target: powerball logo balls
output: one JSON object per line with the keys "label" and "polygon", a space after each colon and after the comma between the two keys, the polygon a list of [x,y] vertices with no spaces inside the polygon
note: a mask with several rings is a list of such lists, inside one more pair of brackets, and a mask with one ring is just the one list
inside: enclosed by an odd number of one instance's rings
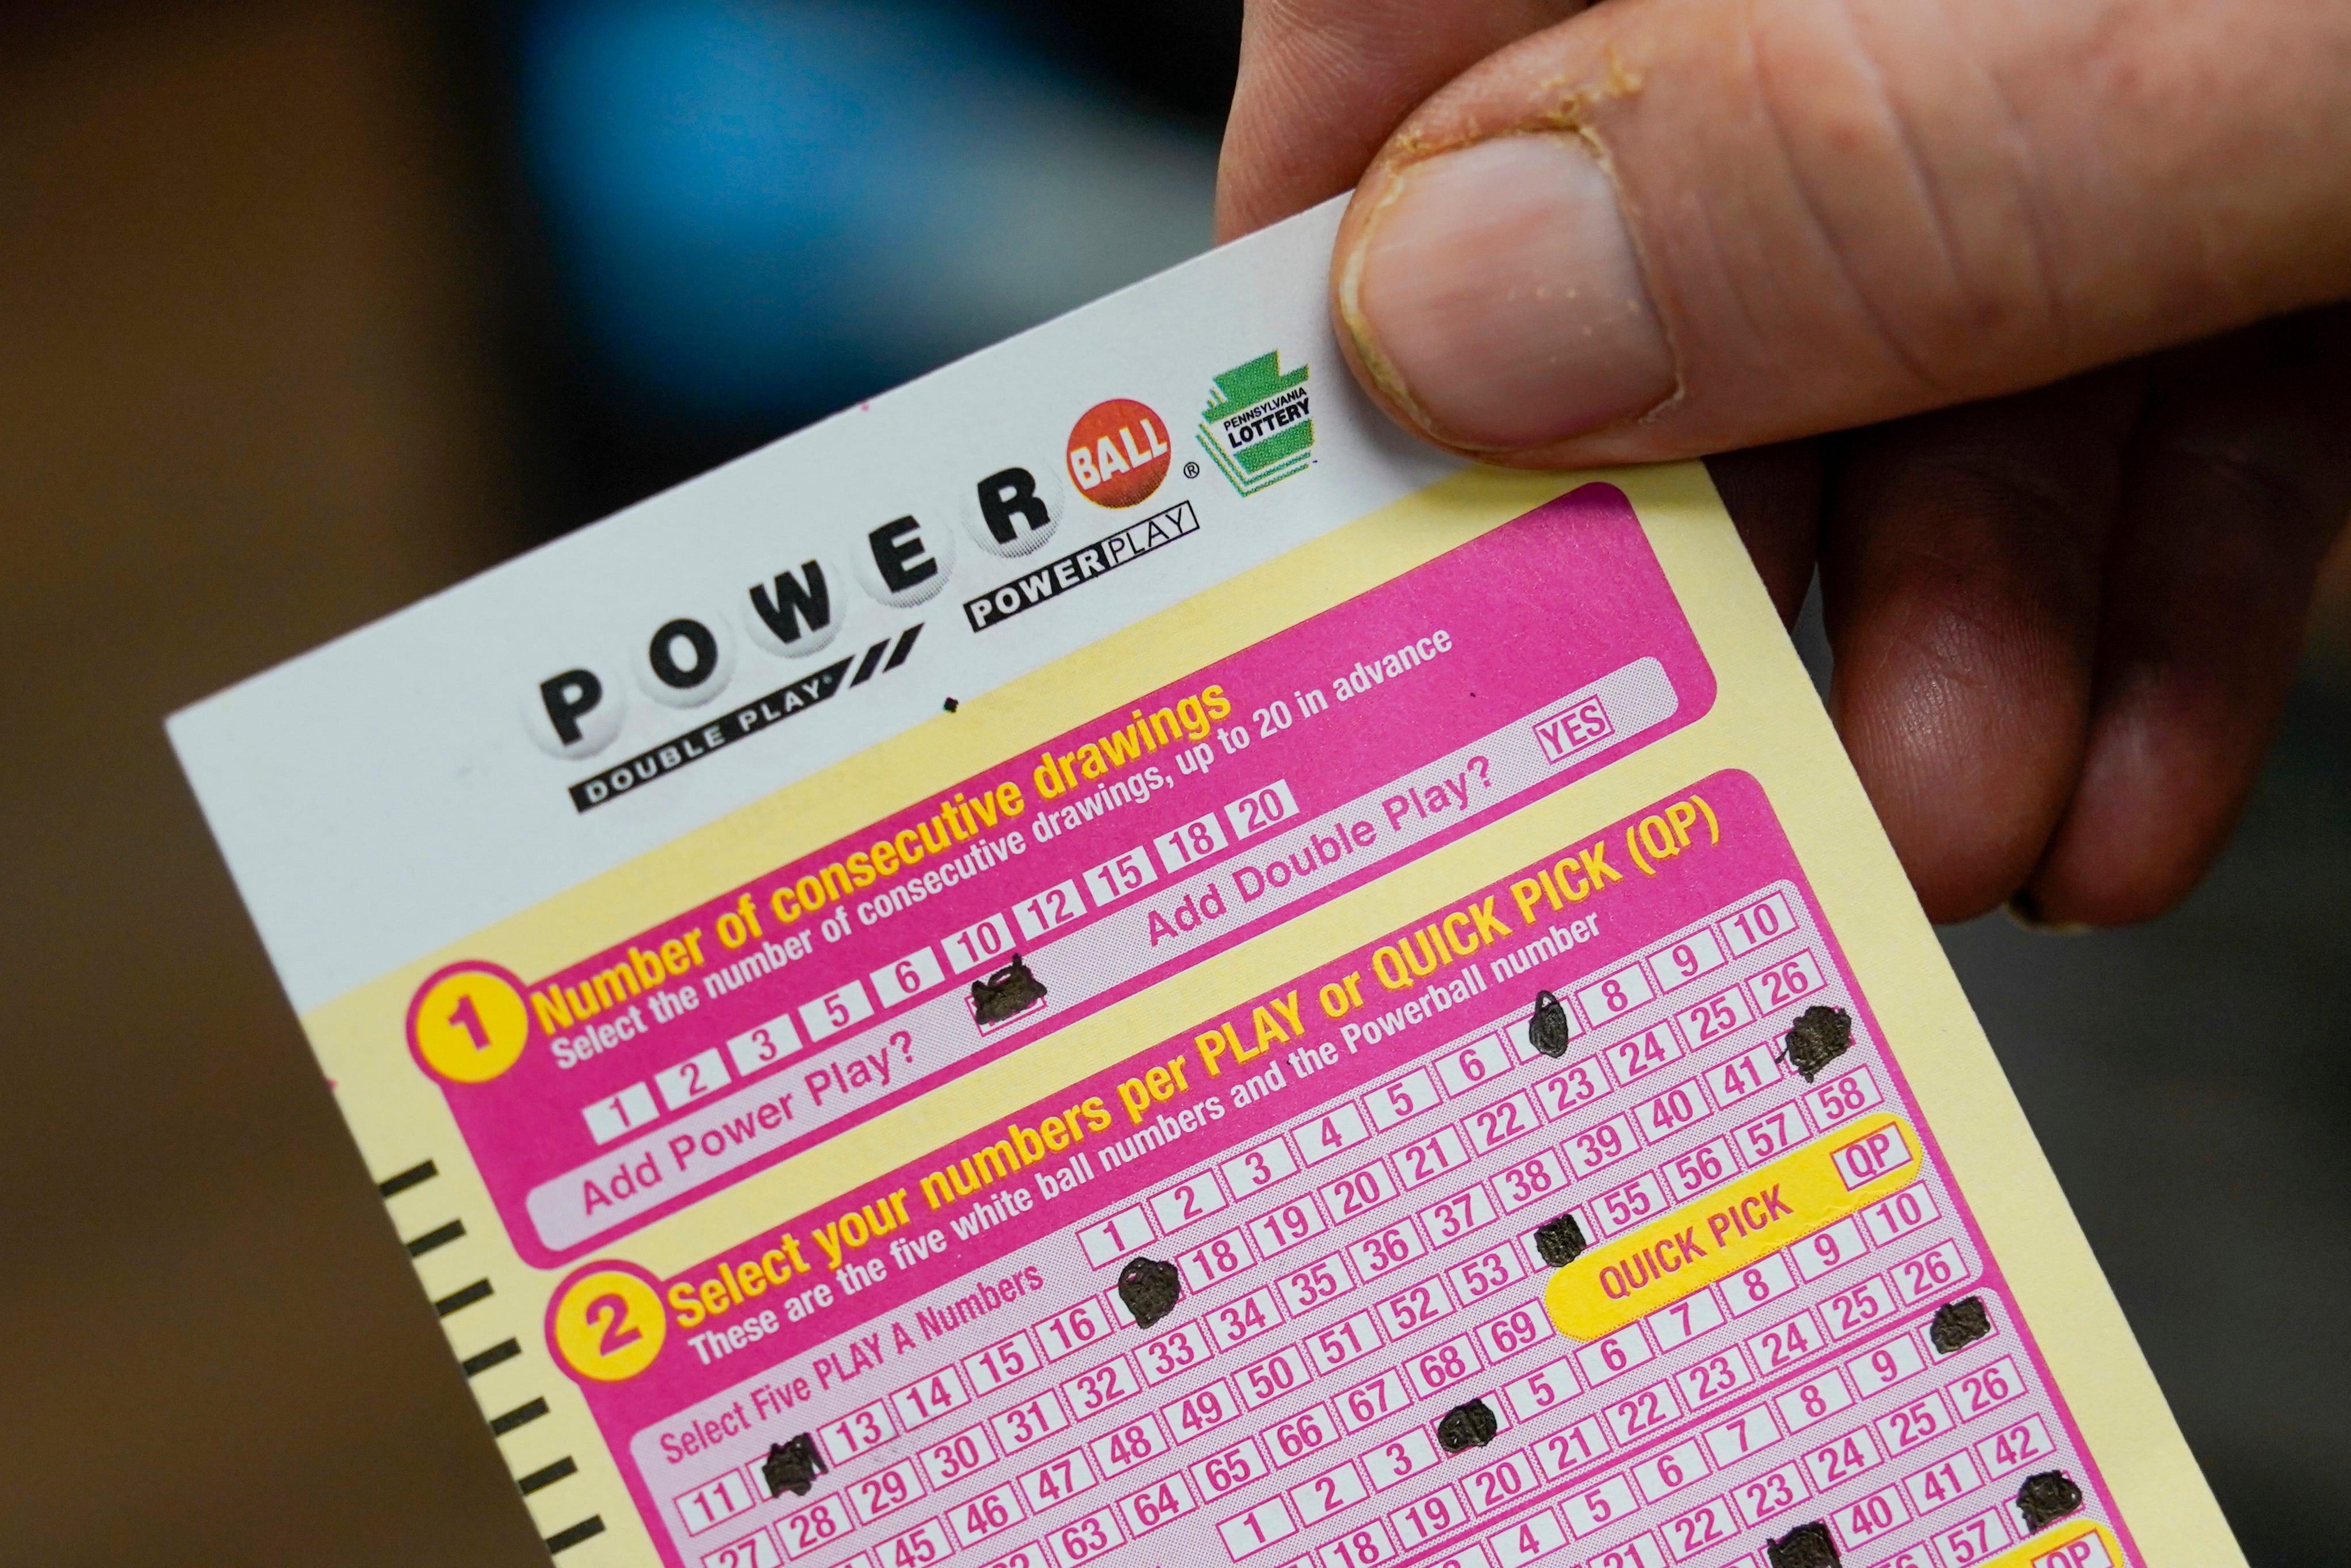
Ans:
{"label": "powerball logo balls", "polygon": [[1113,399],[1097,404],[1079,418],[1069,437],[1067,461],[1071,478],[1090,501],[1110,508],[1132,507],[1151,497],[1168,471],[1170,447],[1161,418],[1146,405],[1129,399]]}

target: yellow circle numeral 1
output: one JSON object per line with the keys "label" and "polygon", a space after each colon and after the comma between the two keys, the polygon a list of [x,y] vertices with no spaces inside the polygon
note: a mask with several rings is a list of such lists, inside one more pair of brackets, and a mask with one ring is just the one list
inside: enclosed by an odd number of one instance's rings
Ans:
{"label": "yellow circle numeral 1", "polygon": [[583,1275],[565,1291],[553,1314],[553,1332],[558,1349],[569,1365],[580,1375],[600,1382],[621,1382],[639,1375],[653,1364],[664,1343],[668,1322],[653,1287],[635,1275],[609,1269]]}
{"label": "yellow circle numeral 1", "polygon": [[523,997],[509,977],[490,967],[465,966],[445,970],[427,983],[411,1007],[409,1027],[415,1048],[429,1067],[446,1081],[462,1083],[486,1083],[515,1065],[529,1039],[529,1019]]}

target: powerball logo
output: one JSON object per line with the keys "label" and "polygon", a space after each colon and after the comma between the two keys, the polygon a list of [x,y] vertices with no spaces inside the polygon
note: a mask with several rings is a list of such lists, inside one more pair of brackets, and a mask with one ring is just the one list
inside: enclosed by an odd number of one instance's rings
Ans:
{"label": "powerball logo", "polygon": [[1267,353],[1214,377],[1217,393],[1204,412],[1198,434],[1201,444],[1238,493],[1248,496],[1303,470],[1311,462],[1313,434],[1306,365],[1283,373],[1277,351]]}

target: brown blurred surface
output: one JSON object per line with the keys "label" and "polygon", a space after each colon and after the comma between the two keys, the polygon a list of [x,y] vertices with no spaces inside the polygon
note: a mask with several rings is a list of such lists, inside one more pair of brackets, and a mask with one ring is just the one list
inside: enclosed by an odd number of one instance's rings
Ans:
{"label": "brown blurred surface", "polygon": [[[545,1561],[172,763],[160,725],[164,713],[511,554],[535,537],[527,461],[490,313],[497,268],[471,214],[483,185],[452,127],[446,42],[405,8],[321,3],[0,10],[0,683],[5,826],[0,1124],[0,1564],[539,1563]],[[2351,1478],[2334,1437],[2351,1393],[2351,1351],[2312,1336],[2296,1303],[2351,1291],[2351,1237],[2335,1210],[2345,1172],[2344,877],[2351,873],[2351,568],[2339,551],[2289,737],[2238,847],[2182,914],[2134,934],[2054,944],[1985,922],[1950,937],[1956,959],[2170,1394],[2259,1561],[2344,1562],[2332,1500]]]}
{"label": "brown blurred surface", "polygon": [[400,1564],[544,1561],[180,779],[159,723],[167,711],[469,573],[515,548],[496,407],[474,347],[468,256],[415,41],[396,12],[340,4],[286,4],[24,17],[0,30],[0,708],[12,743],[0,772],[9,910],[0,950],[7,1090],[0,1107],[0,1250],[10,1288],[0,1298],[0,1562]]}

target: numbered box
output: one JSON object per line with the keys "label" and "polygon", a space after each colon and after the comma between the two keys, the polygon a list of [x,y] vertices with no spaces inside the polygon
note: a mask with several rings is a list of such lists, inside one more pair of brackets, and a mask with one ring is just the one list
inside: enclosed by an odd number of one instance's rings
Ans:
{"label": "numbered box", "polygon": [[1689,1199],[1721,1184],[1740,1168],[1740,1158],[1728,1135],[1698,1146],[1660,1166],[1658,1174],[1675,1201]]}
{"label": "numbered box", "polygon": [[1270,1286],[1209,1310],[1205,1318],[1209,1333],[1220,1350],[1230,1351],[1270,1332],[1283,1321],[1276,1289]]}
{"label": "numbered box", "polygon": [[1556,1480],[1585,1470],[1614,1446],[1612,1437],[1600,1416],[1588,1416],[1562,1431],[1542,1436],[1531,1448],[1547,1479]]}
{"label": "numbered box", "polygon": [[659,1114],[651,1088],[642,1081],[583,1108],[582,1114],[595,1142],[601,1145],[653,1122]]}
{"label": "numbered box", "polygon": [[789,1012],[778,1014],[728,1039],[725,1048],[737,1075],[748,1078],[799,1051],[801,1042]]}
{"label": "numbered box", "polygon": [[1799,926],[1785,894],[1776,891],[1738,909],[1717,925],[1731,957],[1740,956],[1779,937],[1793,933]]}
{"label": "numbered box", "polygon": [[664,1105],[673,1112],[723,1087],[731,1081],[719,1049],[715,1046],[655,1074],[653,1082]]}
{"label": "numbered box", "polygon": [[1802,1097],[1814,1124],[1825,1130],[1882,1104],[1882,1096],[1866,1065],[1858,1065],[1843,1075],[1815,1087]]}
{"label": "numbered box", "polygon": [[1646,960],[1660,994],[1667,994],[1718,969],[1729,959],[1712,929],[1703,927],[1663,947]]}
{"label": "numbered box", "polygon": [[763,1528],[755,1533],[705,1555],[701,1560],[702,1568],[780,1568],[785,1559],[771,1532]]}
{"label": "numbered box", "polygon": [[1809,951],[1796,953],[1748,979],[1747,987],[1760,1011],[1770,1016],[1815,1002],[1825,988],[1819,962]]}
{"label": "numbered box", "polygon": [[1510,1071],[1517,1061],[1500,1036],[1488,1033],[1467,1042],[1439,1059],[1436,1065],[1441,1085],[1447,1096],[1458,1096]]}
{"label": "numbered box", "polygon": [[1939,1396],[1931,1390],[1919,1398],[1880,1416],[1871,1424],[1890,1455],[1897,1456],[1949,1429],[1952,1424],[1948,1406]]}
{"label": "numbered box", "polygon": [[1666,1140],[1705,1117],[1709,1112],[1701,1075],[1687,1079],[1637,1103],[1631,1113],[1645,1143],[1654,1144]]}
{"label": "numbered box", "polygon": [[1144,846],[1138,846],[1089,869],[1080,880],[1089,902],[1099,910],[1156,883],[1159,874]]}
{"label": "numbered box", "polygon": [[1409,1357],[1403,1369],[1422,1399],[1432,1399],[1482,1370],[1482,1360],[1477,1348],[1473,1333],[1466,1332]]}
{"label": "numbered box", "polygon": [[1853,1388],[1859,1389],[1864,1400],[1926,1370],[1926,1353],[1909,1334],[1896,1340],[1890,1340],[1845,1362],[1845,1375],[1853,1378]]}
{"label": "numbered box", "polygon": [[1061,1312],[1030,1325],[1048,1363],[1056,1363],[1107,1338],[1114,1330],[1116,1320],[1104,1297],[1097,1295],[1086,1298]]}
{"label": "numbered box", "polygon": [[1384,1342],[1373,1312],[1360,1311],[1311,1334],[1302,1342],[1320,1374],[1326,1375],[1359,1361],[1379,1348]]}
{"label": "numbered box", "polygon": [[1054,930],[1080,918],[1085,911],[1084,898],[1075,880],[1066,880],[1016,904],[1012,913],[1022,938],[1032,943]]}
{"label": "numbered box", "polygon": [[1987,1476],[1995,1479],[2044,1459],[2055,1452],[2055,1446],[2041,1416],[2029,1415],[1976,1443],[1973,1448]]}
{"label": "numbered box", "polygon": [[1223,1426],[1241,1414],[1239,1405],[1228,1381],[1218,1380],[1207,1384],[1162,1407],[1160,1414],[1179,1446]]}
{"label": "numbered box", "polygon": [[[1707,1430],[1701,1435],[1717,1467],[1729,1467],[1776,1443],[1782,1436],[1767,1406],[1759,1405],[1749,1408]],[[1799,1500],[1809,1492],[1799,1489],[1793,1495]]]}
{"label": "numbered box", "polygon": [[1240,1368],[1232,1375],[1232,1383],[1245,1408],[1256,1410],[1305,1385],[1316,1375],[1311,1362],[1301,1347],[1292,1344]]}
{"label": "numbered box", "polygon": [[1200,1291],[1242,1270],[1253,1260],[1246,1238],[1245,1228],[1236,1228],[1202,1242],[1177,1259],[1186,1290]]}
{"label": "numbered box", "polygon": [[1011,1335],[963,1358],[960,1364],[977,1396],[984,1396],[1040,1365],[1040,1358],[1026,1331],[1016,1331]]}
{"label": "numbered box", "polygon": [[779,1518],[773,1526],[789,1559],[796,1562],[831,1547],[856,1526],[844,1495],[820,1495]]}
{"label": "numbered box", "polygon": [[884,1399],[879,1399],[852,1411],[820,1429],[824,1452],[834,1465],[840,1465],[898,1435]]}
{"label": "numbered box", "polygon": [[1756,1020],[1751,1000],[1743,988],[1735,985],[1675,1012],[1675,1023],[1693,1049],[1706,1050],[1729,1040],[1735,1032]]}
{"label": "numbered box", "polygon": [[[2011,1508],[2001,1502],[1935,1534],[1932,1541],[1936,1556],[1942,1568],[1968,1568],[2002,1551],[2012,1541]],[[2033,1568],[2067,1562],[2061,1553],[2033,1560]],[[2078,1568],[2107,1568],[2095,1559],[2085,1559]],[[2105,1556],[2102,1545],[2096,1558]],[[2068,1562],[2065,1568],[2077,1568]]]}
{"label": "numbered box", "polygon": [[851,1481],[844,1490],[859,1522],[869,1525],[914,1504],[927,1494],[917,1462],[910,1457],[872,1474]]}
{"label": "numbered box", "polygon": [[1637,1322],[1602,1338],[1582,1345],[1573,1353],[1586,1385],[1595,1389],[1655,1360],[1657,1354]]}
{"label": "numbered box", "polygon": [[1946,1300],[1965,1286],[1972,1273],[1956,1240],[1948,1239],[1915,1258],[1895,1265],[1887,1273],[1905,1304],[1913,1305],[1930,1301]]}
{"label": "numbered box", "polygon": [[1842,1266],[1865,1254],[1870,1245],[1859,1216],[1850,1216],[1792,1244],[1787,1249],[1802,1277],[1808,1281],[1819,1280]]}
{"label": "numbered box", "polygon": [[1413,1399],[1399,1371],[1392,1368],[1346,1390],[1333,1400],[1333,1410],[1350,1433],[1357,1432],[1411,1406]]}
{"label": "numbered box", "polygon": [[1332,1107],[1325,1115],[1293,1131],[1301,1155],[1310,1169],[1368,1139],[1372,1133],[1358,1107],[1350,1102]]}
{"label": "numbered box", "polygon": [[1832,1521],[1839,1542],[1847,1547],[1857,1546],[1878,1538],[1909,1519],[1910,1513],[1897,1486],[1889,1485],[1834,1510]]}
{"label": "numbered box", "polygon": [[1108,1506],[1051,1531],[1045,1539],[1059,1568],[1076,1568],[1104,1556],[1124,1542],[1124,1537],[1113,1508]]}
{"label": "numbered box", "polygon": [[947,1366],[890,1393],[886,1399],[901,1432],[911,1432],[971,1403],[973,1397],[956,1368]]}
{"label": "numbered box", "polygon": [[1172,1446],[1152,1413],[1145,1409],[1122,1426],[1092,1440],[1087,1447],[1097,1471],[1104,1479],[1113,1479],[1168,1450]]}
{"label": "numbered box", "polygon": [[[1526,1267],[1516,1249],[1498,1246],[1447,1269],[1443,1277],[1453,1297],[1466,1308],[1525,1278]],[[1473,1188],[1469,1192],[1482,1197],[1482,1189]]]}
{"label": "numbered box", "polygon": [[1729,1501],[1720,1498],[1706,1500],[1665,1521],[1658,1531],[1665,1540],[1667,1551],[1676,1563],[1687,1562],[1733,1534],[1737,1524]]}
{"label": "numbered box", "polygon": [[1906,1497],[1916,1513],[1926,1514],[1976,1491],[1987,1483],[1970,1451],[1960,1449],[1905,1477],[1901,1483]]}
{"label": "numbered box", "polygon": [[1449,1486],[1441,1486],[1420,1499],[1391,1512],[1386,1520],[1407,1551],[1434,1537],[1449,1532],[1468,1520],[1468,1512],[1458,1491]]}
{"label": "numbered box", "polygon": [[1671,1064],[1685,1054],[1683,1043],[1669,1027],[1660,1024],[1605,1047],[1601,1053],[1619,1084],[1628,1085]]}
{"label": "numbered box", "polygon": [[1856,1399],[1834,1367],[1776,1396],[1771,1403],[1784,1430],[1792,1437],[1853,1406]]}
{"label": "numbered box", "polygon": [[1143,1391],[1143,1379],[1135,1371],[1135,1364],[1123,1356],[1111,1356],[1100,1365],[1091,1365],[1061,1385],[1061,1399],[1075,1420],[1092,1420],[1108,1408],[1123,1404]]}
{"label": "numbered box", "polygon": [[1865,1210],[1860,1218],[1873,1243],[1885,1247],[1919,1229],[1939,1216],[1930,1192],[1922,1186],[1915,1185]]}
{"label": "numbered box", "polygon": [[1268,1473],[1269,1466],[1255,1438],[1243,1437],[1238,1443],[1192,1464],[1186,1471],[1197,1490],[1204,1506],[1237,1490]]}
{"label": "numbered box", "polygon": [[1229,803],[1222,810],[1236,841],[1247,839],[1298,816],[1299,808],[1287,779],[1278,779]]}
{"label": "numbered box", "polygon": [[1811,1482],[1816,1490],[1829,1490],[1858,1478],[1883,1461],[1866,1427],[1857,1427],[1805,1452],[1800,1459]]}
{"label": "numbered box", "polygon": [[817,998],[797,1009],[803,1030],[812,1043],[837,1034],[872,1015],[876,1009],[862,982],[853,979],[835,989]]}
{"label": "numbered box", "polygon": [[1750,1529],[1758,1528],[1809,1499],[1810,1488],[1799,1464],[1792,1461],[1734,1488],[1730,1494],[1742,1520]]}
{"label": "numbered box", "polygon": [[958,976],[984,967],[994,967],[1008,962],[1015,946],[1010,925],[1003,914],[992,915],[947,936],[940,945],[951,971]]}
{"label": "numbered box", "polygon": [[987,1424],[998,1448],[1008,1458],[1067,1428],[1070,1419],[1050,1390],[1021,1405],[1015,1406],[988,1418]]}
{"label": "numbered box", "polygon": [[[972,1548],[1022,1521],[1027,1515],[1016,1484],[1008,1481],[993,1490],[950,1508],[944,1516],[960,1546]],[[885,1550],[885,1561],[893,1560]]]}
{"label": "numbered box", "polygon": [[949,1535],[941,1519],[934,1517],[883,1542],[880,1549],[884,1561],[912,1568],[923,1568],[944,1560],[956,1549],[956,1543]]}
{"label": "numbered box", "polygon": [[1259,1257],[1269,1260],[1325,1232],[1329,1227],[1322,1209],[1311,1197],[1302,1195],[1297,1199],[1259,1215],[1246,1226]]}
{"label": "numbered box", "polygon": [[1570,1136],[1560,1145],[1575,1176],[1587,1177],[1630,1155],[1642,1145],[1630,1113],[1622,1113]]}
{"label": "numbered box", "polygon": [[1435,1247],[1448,1247],[1498,1218],[1498,1211],[1485,1186],[1479,1185],[1465,1187],[1454,1196],[1430,1203],[1418,1214],[1419,1224]]}
{"label": "numbered box", "polygon": [[1093,1474],[1090,1459],[1082,1448],[1074,1448],[1017,1477],[1014,1483],[1031,1512],[1043,1513],[1098,1485],[1100,1479]]}
{"label": "numbered box", "polygon": [[1432,1072],[1423,1068],[1370,1091],[1362,1099],[1374,1131],[1384,1131],[1440,1103],[1442,1098]]}
{"label": "numbered box", "polygon": [[1808,1309],[1800,1309],[1782,1321],[1764,1327],[1744,1342],[1746,1350],[1762,1375],[1769,1378],[1809,1357],[1828,1342],[1816,1316]]}
{"label": "numbered box", "polygon": [[1303,1527],[1309,1527],[1367,1498],[1371,1491],[1353,1464],[1343,1461],[1337,1466],[1290,1488],[1287,1494]]}
{"label": "numbered box", "polygon": [[1754,1384],[1755,1378],[1741,1352],[1734,1344],[1677,1371],[1672,1380],[1686,1408],[1698,1411]]}
{"label": "numbered box", "polygon": [[1238,1563],[1295,1534],[1300,1528],[1290,1515],[1281,1499],[1276,1496],[1218,1523],[1218,1533],[1232,1561]]}
{"label": "numbered box", "polygon": [[1442,1464],[1443,1455],[1426,1427],[1415,1427],[1398,1435],[1393,1441],[1369,1450],[1362,1458],[1368,1480],[1375,1492],[1384,1492]]}
{"label": "numbered box", "polygon": [[1813,1134],[1800,1102],[1792,1102],[1739,1126],[1729,1136],[1735,1148],[1750,1166],[1761,1165],[1806,1142]]}
{"label": "numbered box", "polygon": [[1573,991],[1573,1002],[1590,1027],[1597,1028],[1618,1019],[1653,999],[1656,993],[1646,968],[1637,961],[1625,965]]}
{"label": "numbered box", "polygon": [[1248,1197],[1297,1172],[1299,1164],[1286,1139],[1278,1134],[1223,1162],[1218,1168],[1230,1190],[1240,1197]]}
{"label": "numbered box", "polygon": [[1338,1417],[1331,1415],[1331,1406],[1309,1406],[1299,1413],[1265,1428],[1265,1441],[1274,1452],[1274,1469],[1285,1469],[1338,1441]]}
{"label": "numbered box", "polygon": [[1217,1354],[1217,1348],[1203,1322],[1193,1319],[1138,1346],[1135,1353],[1145,1383],[1154,1388],[1205,1363]]}
{"label": "numbered box", "polygon": [[1091,1224],[1077,1233],[1077,1239],[1090,1264],[1096,1269],[1124,1261],[1155,1238],[1150,1220],[1140,1205],[1124,1208]]}
{"label": "numbered box", "polygon": [[1563,1205],[1568,1184],[1566,1170],[1557,1153],[1545,1148],[1494,1173],[1489,1184],[1504,1214],[1515,1214],[1540,1204],[1552,1210]]}
{"label": "numbered box", "polygon": [[1573,1396],[1579,1387],[1571,1354],[1562,1355],[1500,1388],[1499,1395],[1510,1416],[1524,1423],[1563,1404]]}
{"label": "numbered box", "polygon": [[928,1485],[935,1490],[953,1484],[994,1460],[997,1457],[983,1423],[969,1427],[919,1450],[915,1456]]}
{"label": "numbered box", "polygon": [[1151,846],[1167,874],[1176,875],[1188,867],[1226,849],[1229,842],[1218,813],[1212,812],[1183,824],[1155,839]]}
{"label": "numbered box", "polygon": [[1799,1282],[1785,1252],[1775,1252],[1723,1281],[1721,1286],[1729,1311],[1734,1318],[1744,1317],[1795,1290]]}
{"label": "numbered box", "polygon": [[896,1006],[946,983],[947,974],[937,951],[926,945],[872,972],[868,978],[883,1009]]}
{"label": "numbered box", "polygon": [[688,1537],[699,1535],[755,1507],[759,1500],[746,1475],[732,1469],[674,1498],[674,1503]]}
{"label": "numbered box", "polygon": [[1222,1211],[1229,1203],[1212,1173],[1204,1170],[1186,1180],[1155,1194],[1148,1200],[1150,1210],[1161,1235],[1170,1235]]}
{"label": "numbered box", "polygon": [[1712,1468],[1708,1460],[1702,1441],[1694,1436],[1635,1466],[1631,1472],[1635,1485],[1647,1502],[1656,1504],[1711,1474]]}
{"label": "numbered box", "polygon": [[1564,1548],[1569,1538],[1558,1517],[1547,1508],[1485,1538],[1485,1543],[1502,1568],[1520,1568],[1541,1560]]}
{"label": "numbered box", "polygon": [[1462,1477],[1460,1487],[1473,1512],[1486,1515],[1511,1506],[1535,1488],[1540,1478],[1531,1458],[1511,1453]]}
{"label": "numbered box", "polygon": [[1131,1534],[1139,1537],[1192,1512],[1197,1506],[1181,1473],[1175,1473],[1121,1500],[1118,1506],[1121,1516]]}

